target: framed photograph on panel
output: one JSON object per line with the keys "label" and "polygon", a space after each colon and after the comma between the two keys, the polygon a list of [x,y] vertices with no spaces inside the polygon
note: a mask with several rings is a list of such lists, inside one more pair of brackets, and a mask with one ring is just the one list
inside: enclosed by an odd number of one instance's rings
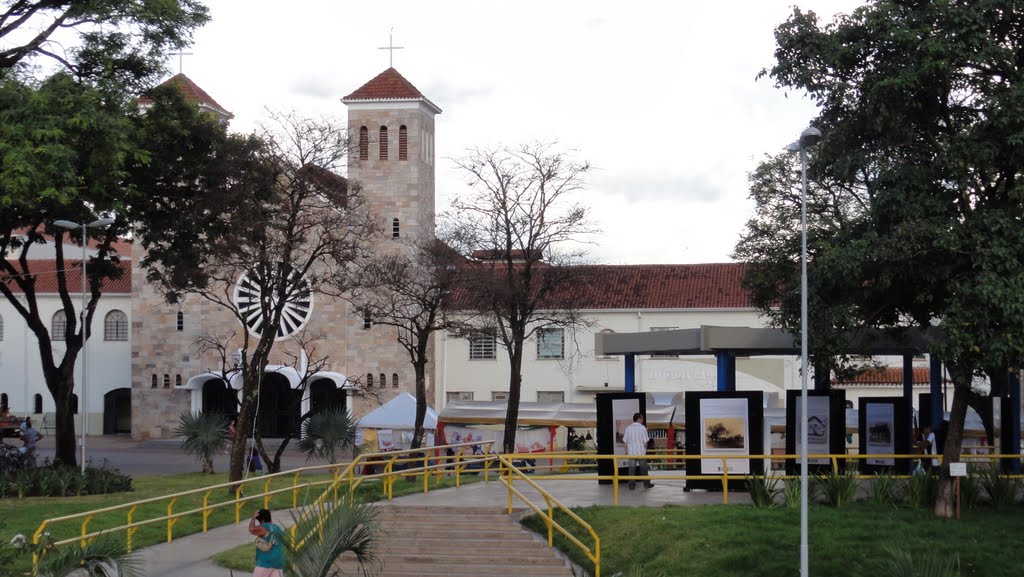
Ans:
{"label": "framed photograph on panel", "polygon": [[[764,445],[763,417],[763,393],[759,391],[705,391],[688,393],[685,400],[686,423],[685,438],[687,456],[705,456],[713,458],[686,458],[686,469],[688,474],[710,475],[722,476],[726,470],[731,475],[763,474],[764,458],[750,459],[751,454],[761,455]],[[686,489],[722,490],[722,484],[719,479],[687,479]],[[742,482],[730,484],[730,489],[741,490],[746,486]]]}
{"label": "framed photograph on panel", "polygon": [[898,474],[907,474],[910,470],[910,459],[897,459],[886,455],[911,453],[910,438],[911,423],[906,419],[908,414],[906,400],[901,397],[871,397],[859,399],[859,451],[861,455],[868,455],[860,463],[860,470],[868,473],[891,472]]}
{"label": "framed photograph on panel", "polygon": [[[626,427],[632,423],[632,418],[635,413],[640,412],[646,416],[646,395],[638,393],[615,392],[617,393],[598,393],[595,398],[597,417],[597,451],[599,455],[626,455],[625,446],[622,442],[622,435]],[[614,474],[614,467],[612,459],[598,459],[598,476],[610,476]],[[622,459],[619,473],[626,476],[626,460]],[[612,484],[612,479],[601,479],[598,484]]]}
{"label": "framed photograph on panel", "polygon": [[[828,391],[808,390],[808,455],[845,455],[845,391],[839,390]],[[801,390],[787,390],[785,454],[794,455],[800,454],[801,427]],[[831,459],[822,457],[816,458],[808,458],[808,467],[811,474],[827,472],[832,469]],[[800,472],[800,459],[786,459],[786,474],[794,475]],[[845,460],[841,460],[837,465],[842,469],[845,465]]]}

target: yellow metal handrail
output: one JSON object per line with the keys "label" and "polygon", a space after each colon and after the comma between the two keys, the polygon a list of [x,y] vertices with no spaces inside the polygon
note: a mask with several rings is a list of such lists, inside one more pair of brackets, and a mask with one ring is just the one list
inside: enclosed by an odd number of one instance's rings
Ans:
{"label": "yellow metal handrail", "polygon": [[[125,531],[128,552],[133,550],[133,537],[140,527],[158,523],[166,523],[167,543],[174,539],[173,528],[182,518],[193,515],[202,515],[202,533],[209,530],[209,518],[215,509],[233,506],[235,510],[235,523],[241,521],[241,510],[245,503],[263,498],[263,508],[269,508],[273,496],[290,492],[292,496],[291,508],[299,508],[298,496],[301,489],[327,485],[326,489],[317,500],[318,504],[328,495],[333,495],[336,500],[339,486],[348,481],[350,493],[365,479],[379,478],[387,482],[385,497],[393,498],[393,482],[407,471],[387,471],[386,473],[356,477],[357,466],[378,463],[388,463],[391,467],[396,462],[423,460],[448,462],[448,455],[429,455],[436,450],[458,449],[457,456],[461,456],[462,451],[474,445],[490,446],[486,443],[466,443],[384,453],[359,454],[351,463],[310,466],[249,479],[227,482],[162,496],[149,498],[89,511],[45,519],[33,534],[32,543],[37,546],[47,528],[59,523],[82,519],[81,530],[78,536],[51,543],[55,547],[77,542],[82,546],[99,536]],[[88,525],[96,516],[126,510],[126,523],[115,527],[89,532]],[[166,514],[143,520],[133,519],[140,505],[167,502]],[[174,506],[180,498],[203,493],[201,507],[175,512]],[[208,499],[216,490],[234,488],[234,499],[211,504]],[[331,478],[301,483],[297,480],[302,474],[325,471],[331,474]],[[263,482],[264,492],[253,495],[241,495],[245,485]],[[292,476],[291,487],[269,490],[272,480]],[[398,460],[397,456],[403,453],[425,453],[413,459]],[[38,553],[33,553],[33,575],[38,571]],[[430,490],[425,472],[424,492]],[[455,468],[456,475],[463,469]],[[477,461],[467,460],[463,464]]]}
{"label": "yellow metal handrail", "polygon": [[[582,550],[585,555],[593,564],[594,569],[593,576],[600,577],[600,539],[593,527],[564,505],[513,464],[512,460],[505,456],[499,456],[499,460],[506,475],[498,478],[509,488],[508,503],[508,512],[513,513],[513,496],[516,496],[541,517],[545,522],[547,529],[548,545],[554,547],[553,537],[555,528],[571,543]],[[588,531],[594,543],[593,550],[586,545],[555,520],[554,512],[556,508],[571,518]],[[546,505],[546,512],[527,498],[522,492],[515,488],[513,482],[516,478],[525,482],[544,497]]]}

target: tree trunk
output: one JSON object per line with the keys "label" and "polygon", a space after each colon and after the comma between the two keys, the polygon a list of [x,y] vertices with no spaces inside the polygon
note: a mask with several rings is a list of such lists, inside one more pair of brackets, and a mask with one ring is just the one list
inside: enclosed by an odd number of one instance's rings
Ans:
{"label": "tree trunk", "polygon": [[945,442],[942,464],[935,503],[934,514],[939,517],[950,518],[955,514],[955,496],[953,492],[953,481],[949,474],[949,463],[960,461],[964,425],[968,404],[968,398],[971,393],[970,386],[970,375],[961,374],[959,379],[954,373],[954,392]]}
{"label": "tree trunk", "polygon": [[424,429],[424,424],[427,406],[426,391],[426,360],[424,359],[415,363],[414,362],[416,402],[416,409],[414,430],[414,434],[411,446],[412,449],[418,449],[423,445]]}
{"label": "tree trunk", "polygon": [[517,342],[510,354],[510,385],[503,441],[503,453],[514,453],[516,448],[515,440],[518,427],[518,417],[522,379],[522,349],[524,338],[517,336]]}
{"label": "tree trunk", "polygon": [[[71,408],[71,395],[75,385],[73,370],[64,370],[44,361],[43,373],[48,389],[55,403],[55,462],[71,467],[80,466],[77,459],[76,440],[77,433],[75,429],[74,414]],[[87,404],[84,400],[84,395],[80,395],[80,406],[84,408]],[[70,366],[74,367],[74,355],[70,361]],[[38,423],[36,427],[42,427],[42,423]],[[68,357],[66,353],[65,364]]]}

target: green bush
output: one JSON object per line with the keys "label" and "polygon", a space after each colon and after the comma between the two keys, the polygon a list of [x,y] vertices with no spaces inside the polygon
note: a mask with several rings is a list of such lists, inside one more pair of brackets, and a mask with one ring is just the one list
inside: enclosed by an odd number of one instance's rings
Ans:
{"label": "green bush", "polygon": [[772,508],[778,505],[778,497],[782,493],[783,489],[779,487],[779,480],[770,476],[760,475],[754,475],[746,480],[751,500],[755,507],[764,508]]}
{"label": "green bush", "polygon": [[84,476],[78,468],[55,464],[46,461],[42,466],[30,469],[0,472],[0,498],[16,497],[20,498],[40,496],[53,497],[63,497],[75,495],[102,494],[131,491],[132,478],[109,466],[106,461],[98,467],[88,463]]}
{"label": "green bush", "polygon": [[858,487],[858,483],[855,470],[847,469],[839,472],[831,471],[826,474],[815,475],[811,481],[810,496],[819,502],[834,507],[840,507],[855,500]]}
{"label": "green bush", "polygon": [[960,487],[961,502],[963,506],[969,509],[975,509],[982,501],[982,489],[979,477],[975,472],[971,472],[968,476],[961,478]]}
{"label": "green bush", "polygon": [[801,483],[799,478],[792,478],[785,481],[783,489],[786,506],[792,508],[799,507],[801,500]]}

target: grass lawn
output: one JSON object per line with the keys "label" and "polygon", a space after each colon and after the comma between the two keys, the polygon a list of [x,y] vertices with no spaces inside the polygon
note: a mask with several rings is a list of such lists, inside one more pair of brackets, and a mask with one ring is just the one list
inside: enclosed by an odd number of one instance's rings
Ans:
{"label": "grass lawn", "polygon": [[[799,508],[760,509],[743,505],[640,508],[596,506],[574,510],[594,527],[601,539],[602,575],[629,574],[635,564],[642,565],[645,576],[787,577],[799,574]],[[810,574],[834,577],[889,576],[879,569],[886,545],[898,545],[916,558],[934,555],[958,555],[962,577],[1018,577],[1024,574],[1024,553],[1019,552],[1019,540],[1024,534],[1024,507],[1016,506],[1001,510],[982,508],[963,512],[961,521],[934,519],[930,510],[898,508],[856,503],[837,509],[812,504],[809,513]],[[556,545],[582,567],[590,567],[582,552],[566,542],[559,543],[556,532]],[[525,524],[546,535],[542,522],[531,516]]]}

